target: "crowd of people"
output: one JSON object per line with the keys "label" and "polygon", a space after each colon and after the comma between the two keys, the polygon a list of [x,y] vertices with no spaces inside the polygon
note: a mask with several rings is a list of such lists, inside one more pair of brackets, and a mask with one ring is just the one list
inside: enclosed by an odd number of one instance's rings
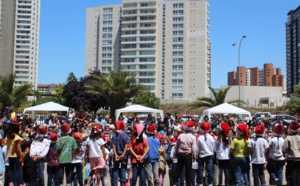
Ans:
{"label": "crowd of people", "polygon": [[[16,115],[13,108],[9,108],[4,116],[0,118],[0,154],[4,154],[0,158],[0,184],[5,186],[18,185],[38,186],[42,185],[57,186],[64,184],[64,176],[66,185],[92,185],[133,186],[137,185],[146,186],[159,186],[166,185],[164,179],[168,174],[169,180],[167,185],[177,186],[214,185],[272,185],[283,185],[283,177],[285,176],[287,185],[300,185],[300,147],[299,124],[295,120],[286,128],[279,119],[272,122],[267,119],[256,121],[256,117],[249,121],[240,120],[235,114],[225,116],[218,113],[211,118],[205,117],[202,122],[193,117],[185,123],[178,114],[173,115],[169,113],[162,117],[149,114],[143,122],[135,113],[125,121],[121,114],[117,120],[108,116],[103,117],[101,113],[96,116],[86,114],[82,106],[76,113],[72,108],[65,114],[52,115],[39,124],[32,118],[26,115]],[[47,184],[45,181],[44,172],[46,166]],[[269,181],[264,176],[267,171],[269,175]],[[284,165],[287,170],[283,176]]]}

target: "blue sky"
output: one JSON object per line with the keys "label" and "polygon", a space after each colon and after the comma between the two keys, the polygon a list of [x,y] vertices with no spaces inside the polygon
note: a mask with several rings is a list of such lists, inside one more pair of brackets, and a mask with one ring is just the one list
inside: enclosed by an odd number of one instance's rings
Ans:
{"label": "blue sky", "polygon": [[[227,72],[236,70],[238,62],[238,47],[233,47],[231,43],[238,43],[243,35],[248,36],[242,42],[240,54],[240,59],[241,65],[248,67],[257,67],[262,68],[264,63],[273,63],[275,67],[280,67],[282,70],[282,74],[286,76],[285,57],[285,24],[288,12],[297,8],[300,4],[300,0],[254,0],[250,1],[242,0],[207,0],[210,4],[210,32],[209,36],[212,43],[212,88],[218,88],[222,85],[227,85]],[[95,0],[42,0],[41,3],[39,63],[39,74],[38,83],[64,83],[70,71],[75,73],[76,77],[84,77],[86,24],[86,8],[99,6],[105,4],[119,4],[122,0],[111,0],[107,1]]]}

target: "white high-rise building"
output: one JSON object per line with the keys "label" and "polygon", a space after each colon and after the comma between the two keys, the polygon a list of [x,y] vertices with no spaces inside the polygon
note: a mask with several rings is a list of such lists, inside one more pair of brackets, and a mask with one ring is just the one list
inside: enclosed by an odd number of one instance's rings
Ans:
{"label": "white high-rise building", "polygon": [[209,37],[209,23],[208,10],[209,4],[204,0],[171,0],[167,1],[155,0],[123,0],[122,5],[108,5],[87,9],[86,48],[86,64],[85,73],[88,74],[89,70],[96,68],[103,72],[120,69],[130,72],[131,75],[137,74],[137,81],[145,85],[160,98],[162,102],[179,101],[185,101],[190,102],[195,101],[197,97],[209,96],[209,90],[208,88],[211,84],[211,45]]}
{"label": "white high-rise building", "polygon": [[7,75],[5,74],[15,73],[16,77],[15,81],[15,85],[28,84],[32,84],[34,89],[37,89],[38,63],[39,40],[40,14],[40,0],[0,0],[0,75]]}

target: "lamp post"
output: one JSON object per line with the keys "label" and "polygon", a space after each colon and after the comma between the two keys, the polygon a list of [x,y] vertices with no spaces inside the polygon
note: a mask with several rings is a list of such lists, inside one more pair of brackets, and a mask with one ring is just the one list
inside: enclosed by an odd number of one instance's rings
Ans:
{"label": "lamp post", "polygon": [[[238,93],[239,95],[238,96],[239,100],[241,100],[240,96],[241,98],[240,91],[240,52],[241,44],[244,38],[246,38],[246,35],[243,35],[239,43],[238,48],[238,79],[237,77],[238,81],[239,88]],[[232,46],[236,46],[236,43],[233,43]],[[240,107],[240,103],[239,101],[239,105]]]}

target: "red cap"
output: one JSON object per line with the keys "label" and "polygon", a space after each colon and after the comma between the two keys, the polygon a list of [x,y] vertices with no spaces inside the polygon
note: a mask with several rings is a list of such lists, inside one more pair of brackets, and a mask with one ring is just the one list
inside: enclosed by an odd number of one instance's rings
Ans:
{"label": "red cap", "polygon": [[71,132],[71,129],[68,123],[67,124],[66,122],[62,124],[61,127],[61,131],[63,134],[67,134]]}
{"label": "red cap", "polygon": [[82,140],[82,134],[78,132],[74,132],[73,135],[72,135],[75,140],[83,141]]}
{"label": "red cap", "polygon": [[202,131],[207,133],[211,128],[211,126],[209,122],[202,122],[202,123],[200,127]]}
{"label": "red cap", "polygon": [[297,133],[299,128],[299,123],[296,121],[292,121],[290,125],[290,131],[293,133]]}
{"label": "red cap", "polygon": [[125,130],[125,124],[122,120],[118,120],[118,122],[117,120],[115,126],[117,131],[121,131]]}
{"label": "red cap", "polygon": [[155,134],[155,132],[156,128],[154,124],[150,124],[148,127],[146,132],[150,134]]}
{"label": "red cap", "polygon": [[228,137],[228,133],[230,129],[230,125],[224,122],[220,124],[220,129],[223,135],[227,138]]}
{"label": "red cap", "polygon": [[95,131],[93,132],[97,132],[100,131],[101,133],[102,129],[101,124],[93,124],[92,129]]}
{"label": "red cap", "polygon": [[237,130],[238,134],[239,134],[243,136],[247,139],[249,139],[248,131],[248,127],[247,124],[246,124],[241,123],[237,125]]}
{"label": "red cap", "polygon": [[261,124],[257,125],[255,128],[255,132],[257,136],[262,136],[264,134],[265,130],[263,125]]}
{"label": "red cap", "polygon": [[275,136],[282,135],[284,132],[284,126],[281,124],[276,124],[274,128],[273,127],[273,132]]}
{"label": "red cap", "polygon": [[47,133],[47,127],[39,127],[38,129],[38,133],[41,134],[46,135]]}
{"label": "red cap", "polygon": [[193,131],[194,130],[196,126],[196,122],[194,120],[190,120],[185,124],[184,129],[186,131]]}
{"label": "red cap", "polygon": [[53,141],[57,141],[58,139],[58,135],[56,133],[52,132],[50,135],[50,140]]}

